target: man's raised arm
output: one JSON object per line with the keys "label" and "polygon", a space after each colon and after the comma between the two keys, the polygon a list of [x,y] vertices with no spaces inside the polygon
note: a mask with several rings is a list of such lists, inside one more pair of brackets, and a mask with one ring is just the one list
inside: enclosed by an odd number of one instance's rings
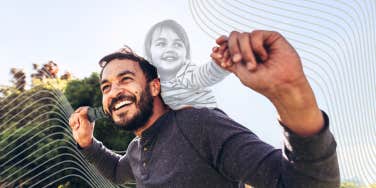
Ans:
{"label": "man's raised arm", "polygon": [[[323,127],[323,117],[318,107],[312,90],[304,74],[300,59],[294,48],[289,44],[283,36],[276,32],[268,31],[254,31],[251,33],[246,33],[232,32],[228,38],[222,37],[222,40],[227,40],[226,59],[222,60],[218,58],[217,53],[211,54],[214,60],[224,61],[224,63],[218,63],[223,67],[235,74],[243,84],[268,98],[277,109],[280,122],[297,135],[308,136],[318,133]],[[220,45],[224,45],[223,41],[217,41]]]}
{"label": "man's raised arm", "polygon": [[[338,161],[335,150],[336,144],[332,135],[328,129],[329,121],[325,113],[320,111],[313,92],[305,75],[304,74],[300,58],[295,50],[282,35],[276,32],[259,30],[247,33],[232,32],[228,37],[224,36],[218,38],[216,42],[220,47],[214,48],[211,56],[216,63],[236,75],[244,85],[263,95],[269,99],[277,110],[280,123],[285,129],[285,133],[286,139],[284,151],[284,159],[280,170],[279,181],[278,185],[283,185],[286,187],[299,187],[303,186],[310,187],[335,187],[339,186],[339,176]],[[267,170],[269,165],[264,162],[260,166],[265,165]],[[273,159],[274,157],[266,157],[265,159]]]}

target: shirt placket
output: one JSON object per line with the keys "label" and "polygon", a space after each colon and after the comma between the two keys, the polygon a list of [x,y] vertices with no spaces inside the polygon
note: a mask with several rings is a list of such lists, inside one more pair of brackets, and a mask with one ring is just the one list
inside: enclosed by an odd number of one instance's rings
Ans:
{"label": "shirt placket", "polygon": [[150,142],[152,141],[145,138],[141,138],[141,173],[141,177],[144,181],[145,180],[149,178],[150,167],[151,153],[151,145]]}

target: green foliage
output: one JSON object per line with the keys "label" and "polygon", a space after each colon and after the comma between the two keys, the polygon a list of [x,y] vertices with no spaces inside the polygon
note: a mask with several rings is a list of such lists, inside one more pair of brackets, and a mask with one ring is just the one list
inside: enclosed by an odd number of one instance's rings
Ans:
{"label": "green foliage", "polygon": [[[73,144],[66,122],[66,117],[61,116],[58,99],[59,93],[48,85],[41,84],[28,90],[21,92],[12,92],[7,95],[0,98],[0,166],[0,187],[15,187],[20,186],[27,187],[31,185],[35,185],[42,187],[48,185],[57,179],[67,174],[77,174],[80,173],[68,168],[73,166],[68,160],[76,160],[68,154],[73,154],[71,150],[66,148]],[[88,186],[84,183],[77,180],[77,183],[83,186]],[[63,169],[60,173],[56,173],[57,169]],[[58,184],[53,182],[51,186]]]}
{"label": "green foliage", "polygon": [[[75,108],[86,105],[91,106],[100,106],[102,97],[99,89],[98,74],[92,74],[90,77],[79,80],[73,80],[69,81],[56,78],[48,78],[41,80],[33,80],[33,87],[27,90],[21,91],[13,87],[1,88],[3,92],[0,98],[0,187],[27,187],[33,185],[37,187],[89,187],[86,182],[78,177],[85,176],[82,171],[78,170],[83,168],[77,162],[76,145],[72,138],[68,123],[69,116],[63,108],[62,91],[74,109]],[[133,133],[119,131],[113,123],[109,120],[104,119],[96,122],[95,136],[111,149],[124,151],[133,137]]]}
{"label": "green foliage", "polygon": [[340,186],[340,188],[376,188],[376,184],[362,185],[358,185],[360,184],[355,182],[349,181],[344,181],[346,182],[342,182]]}
{"label": "green foliage", "polygon": [[352,182],[345,182],[341,183],[341,184],[340,188],[358,188],[360,187],[356,184]]}
{"label": "green foliage", "polygon": [[56,78],[46,78],[42,80],[33,78],[32,81],[33,88],[38,87],[47,88],[45,89],[64,91],[66,87],[69,80]]}
{"label": "green foliage", "polygon": [[11,71],[10,71],[13,77],[12,81],[11,81],[15,86],[16,89],[22,92],[23,91],[25,90],[26,80],[25,80],[26,78],[25,73],[22,69],[12,68]]}
{"label": "green foliage", "polygon": [[101,92],[99,88],[99,77],[97,73],[93,73],[90,77],[82,79],[83,80],[73,80],[69,82],[65,90],[65,95],[74,109],[75,109],[81,106],[101,106],[102,98]]}

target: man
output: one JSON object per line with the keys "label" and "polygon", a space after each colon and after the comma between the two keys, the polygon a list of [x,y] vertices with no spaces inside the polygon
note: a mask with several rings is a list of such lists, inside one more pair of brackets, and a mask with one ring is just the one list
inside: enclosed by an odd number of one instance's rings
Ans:
{"label": "man", "polygon": [[212,58],[223,67],[234,73],[244,85],[267,97],[277,109],[279,120],[284,127],[286,137],[284,151],[272,147],[262,141],[250,131],[232,120],[219,110],[189,108],[177,111],[171,110],[163,102],[160,96],[160,84],[155,68],[143,59],[131,53],[114,53],[102,58],[101,88],[103,95],[103,107],[118,126],[135,133],[136,137],[128,147],[127,153],[123,156],[115,154],[107,149],[93,137],[94,124],[87,121],[87,107],[80,107],[71,117],[69,123],[73,131],[73,136],[81,148],[85,157],[97,167],[104,176],[117,183],[135,180],[138,187],[237,187],[245,183],[258,187],[339,187],[339,173],[335,141],[328,128],[328,118],[318,107],[312,90],[303,72],[299,56],[291,45],[279,33],[268,31],[255,31],[251,33],[232,32],[229,37],[221,37],[216,41],[220,47],[213,49]]}

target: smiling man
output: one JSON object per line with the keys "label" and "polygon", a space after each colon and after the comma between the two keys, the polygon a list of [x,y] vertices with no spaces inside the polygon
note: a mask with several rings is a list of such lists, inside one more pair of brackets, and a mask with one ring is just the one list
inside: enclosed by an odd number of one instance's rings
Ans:
{"label": "smiling man", "polygon": [[[153,95],[159,95],[159,85],[152,79],[156,77],[145,77],[140,67],[136,61],[126,58],[129,54],[113,54],[105,58],[100,62],[109,62],[112,64],[105,68],[101,74],[102,79],[100,88],[103,94],[103,104],[105,112],[111,116],[116,124],[129,131],[137,131],[142,132],[142,127],[146,124],[153,112]],[[151,89],[153,90],[153,94],[151,93]]]}
{"label": "smiling man", "polygon": [[229,37],[221,37],[216,41],[220,47],[213,50],[212,57],[216,62],[236,75],[244,85],[266,96],[276,107],[281,124],[285,129],[285,150],[276,149],[262,141],[248,129],[237,123],[218,109],[197,108],[187,108],[179,110],[171,110],[163,101],[160,95],[160,84],[155,67],[142,58],[130,52],[124,53],[119,52],[108,55],[101,59],[101,88],[103,95],[103,107],[118,126],[135,133],[136,137],[130,144],[124,156],[118,155],[105,148],[103,144],[93,137],[94,124],[87,120],[87,107],[80,107],[71,117],[69,123],[72,129],[73,135],[86,159],[95,165],[101,173],[115,183],[123,183],[129,181],[136,181],[138,187],[240,187],[245,183],[258,187],[339,187],[339,172],[334,139],[328,128],[328,118],[318,107],[312,90],[303,72],[299,56],[291,45],[279,33],[267,31],[256,31],[251,33],[232,32]]}

